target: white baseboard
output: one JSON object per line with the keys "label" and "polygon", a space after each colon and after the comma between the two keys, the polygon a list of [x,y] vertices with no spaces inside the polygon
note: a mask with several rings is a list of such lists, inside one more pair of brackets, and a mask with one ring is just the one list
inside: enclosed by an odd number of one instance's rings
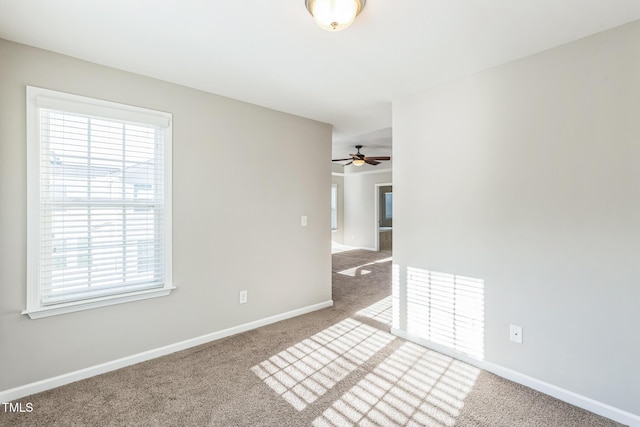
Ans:
{"label": "white baseboard", "polygon": [[329,300],[320,303],[287,312],[222,330],[169,345],[129,356],[65,374],[6,390],[0,392],[0,402],[8,402],[84,379],[112,371],[193,347],[214,341],[233,335],[251,330],[277,322],[333,306],[333,301]]}
{"label": "white baseboard", "polygon": [[433,350],[495,374],[501,377],[536,390],[560,400],[631,427],[640,427],[640,415],[634,414],[551,384],[499,365],[474,358],[446,347],[416,336],[409,334],[405,331],[394,328],[390,328],[392,334]]}

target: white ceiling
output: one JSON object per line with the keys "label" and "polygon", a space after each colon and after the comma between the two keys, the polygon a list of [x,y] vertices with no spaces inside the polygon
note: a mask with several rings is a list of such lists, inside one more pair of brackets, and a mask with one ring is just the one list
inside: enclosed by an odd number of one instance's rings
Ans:
{"label": "white ceiling", "polygon": [[334,157],[343,157],[354,150],[353,145],[361,142],[367,155],[388,155],[391,141],[391,101],[445,82],[548,49],[640,18],[640,0],[370,0],[351,28],[333,34],[318,28],[300,0],[0,0],[0,37],[114,67],[329,123],[334,125]]}

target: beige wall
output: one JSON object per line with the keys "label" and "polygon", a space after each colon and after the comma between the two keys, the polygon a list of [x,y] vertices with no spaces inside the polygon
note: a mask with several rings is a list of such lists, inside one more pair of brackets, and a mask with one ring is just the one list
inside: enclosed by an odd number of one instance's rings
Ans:
{"label": "beige wall", "polygon": [[377,230],[376,217],[376,201],[377,195],[376,184],[392,183],[392,174],[387,167],[388,161],[376,167],[379,169],[368,169],[363,172],[346,172],[344,178],[344,185],[345,189],[344,196],[344,224],[344,245],[368,249],[374,249]]}
{"label": "beige wall", "polygon": [[[329,125],[55,54],[0,40],[0,367],[0,391],[8,389],[293,310],[331,300],[329,209],[331,130]],[[26,303],[26,202],[25,85],[31,85],[173,113],[173,273],[176,290],[168,297],[153,299],[35,320],[20,314]],[[297,161],[301,149],[311,158],[328,160],[306,163]],[[238,306],[238,292],[247,289],[249,304]],[[300,215],[308,215],[308,228],[300,227]]]}
{"label": "beige wall", "polygon": [[[399,318],[395,326],[407,332],[407,304],[412,303],[406,289],[410,271],[431,270],[484,280],[484,360],[630,413],[640,414],[640,335],[636,330],[640,322],[640,91],[640,22],[635,22],[393,103],[394,177],[394,260],[399,272]],[[523,326],[524,343],[520,345],[509,341],[509,324]],[[420,337],[423,332],[414,329],[413,335]]]}

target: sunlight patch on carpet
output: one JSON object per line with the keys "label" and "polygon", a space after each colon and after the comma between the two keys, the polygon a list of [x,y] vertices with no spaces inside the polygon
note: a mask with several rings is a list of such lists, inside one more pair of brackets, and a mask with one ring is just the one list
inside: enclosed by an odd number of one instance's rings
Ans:
{"label": "sunlight patch on carpet", "polygon": [[354,277],[366,275],[371,273],[371,270],[367,270],[362,267],[364,266],[359,266],[351,268],[338,272],[338,274],[346,275],[347,276]]}
{"label": "sunlight patch on carpet", "polygon": [[272,389],[296,409],[302,411],[351,373],[394,340],[394,336],[353,319],[348,318],[312,336],[252,367],[251,370]]}
{"label": "sunlight patch on carpet", "polygon": [[357,315],[366,317],[377,321],[382,323],[386,325],[392,325],[392,298],[393,297],[389,296],[361,310],[356,313]]}
{"label": "sunlight patch on carpet", "polygon": [[357,425],[368,426],[403,426],[407,425],[437,427],[448,427],[453,426],[464,404],[464,400],[473,387],[480,372],[477,368],[412,343],[405,343],[354,386],[312,423],[316,427],[332,427]]}
{"label": "sunlight patch on carpet", "polygon": [[358,266],[346,269],[337,273],[343,275],[352,277],[356,277],[369,274],[373,271],[368,270],[364,267],[371,266],[375,266],[373,265],[378,264],[392,261],[392,257],[388,257],[383,259],[382,259],[371,262]]}

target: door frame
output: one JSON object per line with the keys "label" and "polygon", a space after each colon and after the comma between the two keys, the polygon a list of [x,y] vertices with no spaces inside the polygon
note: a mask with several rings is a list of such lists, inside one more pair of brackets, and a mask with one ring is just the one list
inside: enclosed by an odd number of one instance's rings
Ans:
{"label": "door frame", "polygon": [[379,223],[380,209],[379,202],[380,204],[380,199],[379,195],[380,187],[389,186],[393,186],[393,182],[389,182],[385,183],[378,183],[374,184],[374,247],[375,251],[379,251]]}

